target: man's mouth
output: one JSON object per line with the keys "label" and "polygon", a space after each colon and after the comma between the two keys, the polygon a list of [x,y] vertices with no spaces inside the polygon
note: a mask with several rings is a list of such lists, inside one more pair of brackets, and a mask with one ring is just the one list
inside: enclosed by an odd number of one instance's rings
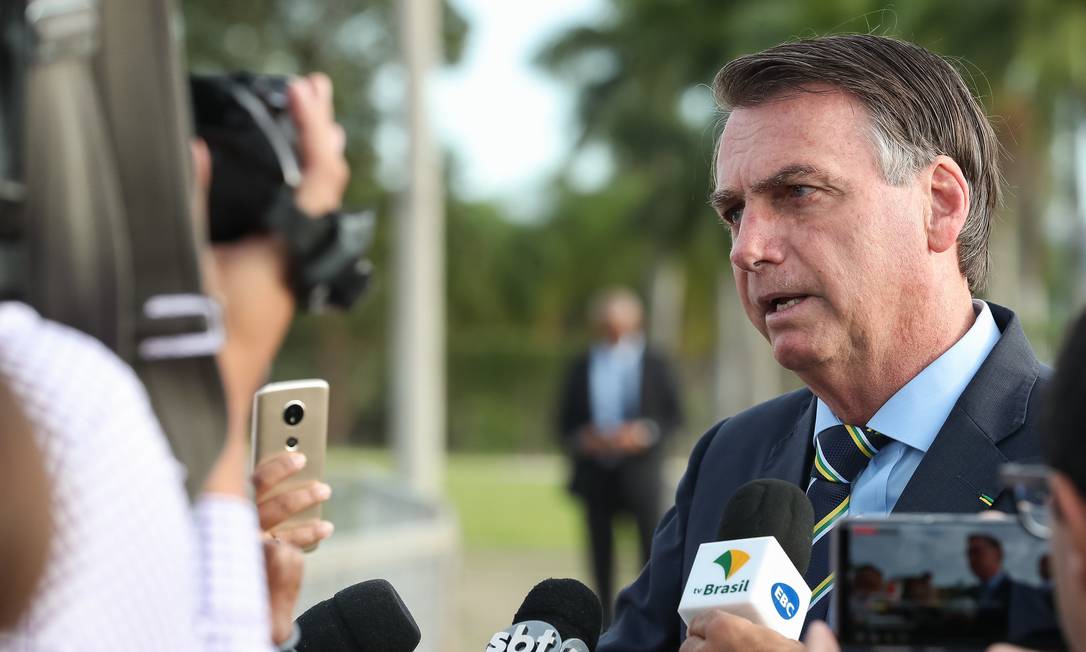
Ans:
{"label": "man's mouth", "polygon": [[783,296],[771,300],[769,312],[782,312],[798,304],[806,298],[805,296],[801,295],[795,296]]}

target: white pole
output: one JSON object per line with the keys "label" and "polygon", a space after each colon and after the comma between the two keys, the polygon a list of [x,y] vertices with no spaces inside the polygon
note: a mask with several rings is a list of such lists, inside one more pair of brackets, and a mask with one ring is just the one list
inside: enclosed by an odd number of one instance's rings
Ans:
{"label": "white pole", "polygon": [[399,471],[413,489],[425,496],[440,496],[444,480],[446,414],[445,373],[444,216],[441,162],[432,134],[427,96],[427,80],[440,56],[441,15],[438,0],[403,0],[401,19],[402,38],[407,77],[406,105],[409,145],[409,177],[396,232],[392,378],[393,382],[392,424]]}

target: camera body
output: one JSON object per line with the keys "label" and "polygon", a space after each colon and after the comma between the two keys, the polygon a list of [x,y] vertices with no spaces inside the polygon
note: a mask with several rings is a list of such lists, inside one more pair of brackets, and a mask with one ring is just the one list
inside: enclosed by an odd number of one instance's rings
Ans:
{"label": "camera body", "polygon": [[213,172],[208,205],[211,242],[224,243],[259,234],[274,233],[284,237],[290,259],[291,284],[300,307],[317,311],[327,305],[347,309],[365,292],[373,267],[364,257],[372,241],[376,217],[371,213],[333,213],[322,216],[307,216],[297,209],[292,196],[302,177],[297,134],[290,114],[287,78],[240,72],[226,75],[190,76],[196,135],[206,141],[211,154]]}
{"label": "camera body", "polygon": [[261,76],[242,72],[220,76],[194,76],[190,78],[197,135],[206,142],[211,153],[213,173],[209,199],[209,229],[212,242],[227,242],[270,230],[264,218],[273,205],[278,191],[284,185],[294,188],[301,181],[297,153],[297,135],[290,117],[287,92],[288,78],[277,76]]}

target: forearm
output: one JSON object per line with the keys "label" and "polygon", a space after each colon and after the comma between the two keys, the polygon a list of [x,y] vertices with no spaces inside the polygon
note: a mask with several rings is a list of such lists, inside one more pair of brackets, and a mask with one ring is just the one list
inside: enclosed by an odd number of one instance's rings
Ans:
{"label": "forearm", "polygon": [[196,629],[203,644],[202,649],[210,651],[258,650],[265,652],[272,649],[270,638],[271,629],[262,548],[255,509],[248,500],[233,496],[205,494],[198,499],[192,510],[197,538],[198,585],[199,589]]}
{"label": "forearm", "polygon": [[249,447],[244,430],[233,429],[228,434],[221,453],[205,482],[203,494],[215,494],[234,497],[240,499],[249,500],[251,495],[251,484],[249,478],[249,461],[250,456]]}

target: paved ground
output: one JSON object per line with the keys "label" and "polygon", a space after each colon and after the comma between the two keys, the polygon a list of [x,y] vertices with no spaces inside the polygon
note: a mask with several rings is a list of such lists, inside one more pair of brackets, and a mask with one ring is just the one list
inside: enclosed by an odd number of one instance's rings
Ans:
{"label": "paved ground", "polygon": [[[412,521],[405,531],[402,517],[420,508],[419,502],[404,491],[386,465],[374,464],[374,451],[340,450],[329,457],[329,480],[334,488],[333,498],[325,507],[325,515],[337,523],[337,534],[307,558],[306,578],[298,608],[299,613],[349,585],[375,577],[387,578],[402,596],[424,631],[420,652],[476,652],[485,648],[493,633],[507,627],[530,588],[548,577],[573,577],[592,587],[584,551],[580,509],[564,490],[565,461],[556,455],[516,456],[450,455],[447,473],[450,490],[445,498],[455,521],[447,519]],[[615,582],[619,588],[634,580],[641,567],[632,521],[623,523],[617,531],[618,557]],[[667,467],[676,481],[684,459]],[[385,524],[393,522],[400,524],[389,529]],[[525,523],[526,513],[534,517]]]}

